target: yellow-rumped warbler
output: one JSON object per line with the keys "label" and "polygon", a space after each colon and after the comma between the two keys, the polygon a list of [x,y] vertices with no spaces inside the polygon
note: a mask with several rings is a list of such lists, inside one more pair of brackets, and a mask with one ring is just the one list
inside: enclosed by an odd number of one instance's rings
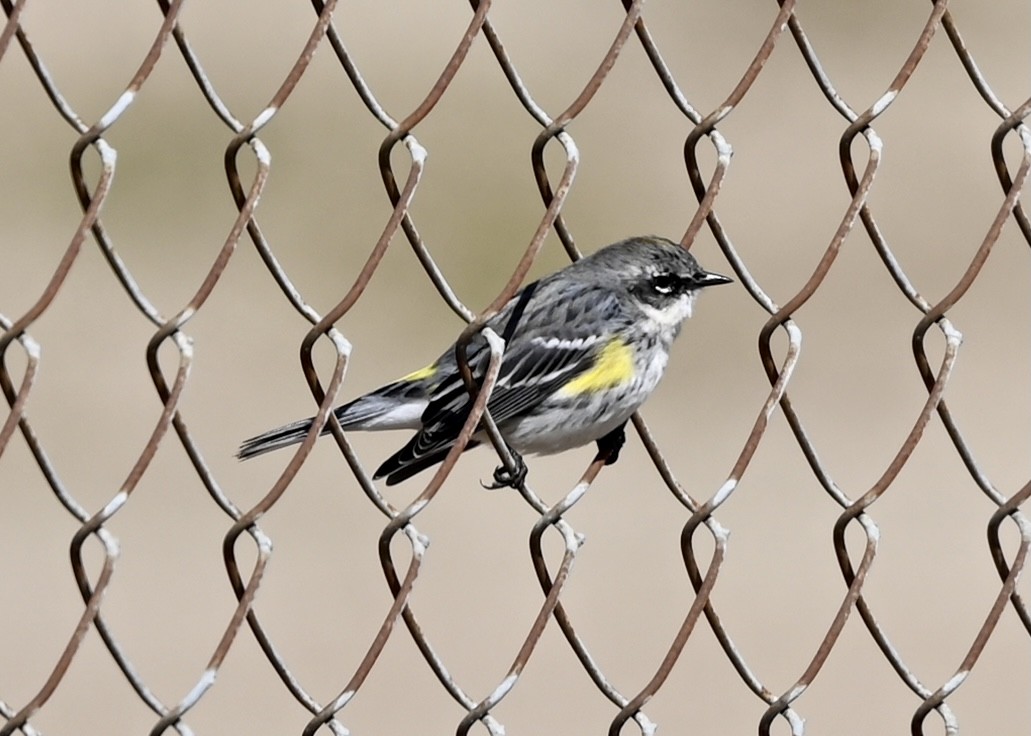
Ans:
{"label": "yellow-rumped warbler", "polygon": [[[615,460],[623,440],[623,426],[656,387],[667,365],[669,348],[692,309],[697,292],[704,287],[731,282],[730,278],[703,270],[689,251],[667,239],[652,236],[630,238],[608,246],[522,289],[486,324],[506,340],[501,368],[487,407],[508,445],[516,453],[555,453],[596,441],[610,463]],[[459,374],[454,344],[433,363],[333,410],[343,430],[417,429],[416,435],[378,468],[374,476],[392,486],[441,461],[453,445],[473,403],[470,392]],[[312,425],[311,417],[273,430],[244,441],[237,456],[245,459],[301,441]],[[486,339],[478,332],[465,348],[473,378],[482,380],[490,357]],[[495,471],[495,487],[521,482],[526,470],[521,461],[514,477],[501,468]],[[480,444],[486,437],[478,432],[466,448]]]}

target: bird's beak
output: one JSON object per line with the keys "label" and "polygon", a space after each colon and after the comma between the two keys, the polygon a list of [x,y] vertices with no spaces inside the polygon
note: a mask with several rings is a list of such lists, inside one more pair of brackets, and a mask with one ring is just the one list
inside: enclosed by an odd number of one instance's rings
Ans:
{"label": "bird's beak", "polygon": [[711,272],[703,272],[694,279],[694,284],[695,288],[701,288],[723,284],[732,283],[733,279],[723,275]]}

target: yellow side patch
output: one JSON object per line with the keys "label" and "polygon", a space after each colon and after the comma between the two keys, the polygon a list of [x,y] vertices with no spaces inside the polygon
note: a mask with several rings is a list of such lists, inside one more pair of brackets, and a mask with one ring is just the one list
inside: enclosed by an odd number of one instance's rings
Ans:
{"label": "yellow side patch", "polygon": [[563,387],[562,393],[571,396],[599,391],[617,386],[631,379],[634,373],[632,350],[622,340],[611,340],[601,351],[593,368],[578,376]]}
{"label": "yellow side patch", "polygon": [[400,381],[407,382],[413,382],[429,378],[435,375],[437,371],[436,364],[432,364],[423,368],[413,372],[401,378]]}

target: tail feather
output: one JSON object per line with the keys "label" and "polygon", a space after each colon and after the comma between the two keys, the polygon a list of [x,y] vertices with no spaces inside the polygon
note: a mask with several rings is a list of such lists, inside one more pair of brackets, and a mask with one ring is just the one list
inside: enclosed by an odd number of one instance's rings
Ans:
{"label": "tail feather", "polygon": [[[343,429],[373,431],[405,428],[418,429],[421,425],[420,418],[427,404],[424,388],[402,381],[398,381],[334,409],[334,413]],[[244,460],[301,442],[312,426],[313,416],[268,431],[246,440],[241,445],[237,453],[239,459]],[[319,434],[328,434],[328,427],[324,427]]]}
{"label": "tail feather", "polygon": [[274,429],[245,440],[241,445],[236,455],[238,459],[244,460],[301,442],[311,427],[313,418],[307,418]]}

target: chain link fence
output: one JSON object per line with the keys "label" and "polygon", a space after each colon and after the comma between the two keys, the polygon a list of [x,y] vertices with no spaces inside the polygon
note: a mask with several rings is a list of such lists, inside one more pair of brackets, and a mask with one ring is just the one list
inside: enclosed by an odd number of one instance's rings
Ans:
{"label": "chain link fence", "polygon": [[[0,733],[722,733],[1026,733],[1031,726],[1031,622],[1027,599],[1031,310],[1025,185],[1031,160],[1029,77],[1031,13],[1025,3],[643,3],[388,3],[76,5],[0,0],[7,18],[0,36],[0,383],[8,408],[0,419]],[[642,413],[618,464],[603,468],[587,449],[529,461],[528,482],[517,492],[479,488],[499,458],[482,449],[386,491],[365,470],[405,441],[395,434],[334,436],[241,465],[232,456],[241,438],[313,412],[322,423],[335,405],[422,365],[464,330],[475,329],[528,279],[632,233],[678,237],[710,269],[734,275],[738,285],[706,295],[671,358],[670,375]]]}

